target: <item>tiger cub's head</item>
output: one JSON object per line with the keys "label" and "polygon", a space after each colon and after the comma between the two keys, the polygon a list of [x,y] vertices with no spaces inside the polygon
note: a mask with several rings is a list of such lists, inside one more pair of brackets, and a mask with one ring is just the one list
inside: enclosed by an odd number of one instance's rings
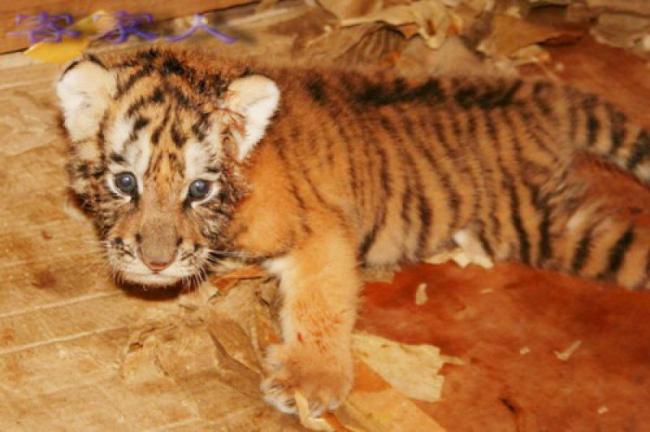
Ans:
{"label": "tiger cub's head", "polygon": [[231,65],[220,70],[209,70],[193,63],[187,53],[155,50],[105,60],[87,56],[70,64],[61,75],[56,87],[65,126],[72,146],[68,166],[72,188],[93,218],[114,274],[120,279],[143,285],[169,285],[201,276],[222,247],[224,229],[243,190],[237,168],[262,137],[277,107],[280,95],[276,84],[264,76],[247,74],[244,68]]}

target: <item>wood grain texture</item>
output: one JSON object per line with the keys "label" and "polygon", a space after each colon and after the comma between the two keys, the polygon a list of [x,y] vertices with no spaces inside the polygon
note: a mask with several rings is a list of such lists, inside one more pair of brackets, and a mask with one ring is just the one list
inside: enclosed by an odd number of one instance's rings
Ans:
{"label": "wood grain texture", "polygon": [[[151,367],[126,380],[120,369],[134,329],[143,318],[179,312],[176,301],[133,298],[113,284],[99,255],[91,223],[69,202],[64,164],[66,144],[58,124],[52,87],[58,67],[34,63],[19,54],[0,56],[0,274],[0,431],[72,430],[253,430],[262,410],[223,386],[216,368],[170,377],[155,369],[158,357],[145,360]],[[490,271],[446,265],[409,267],[391,284],[367,285],[359,326],[402,342],[436,344],[447,354],[461,357],[466,364],[444,366],[446,382],[440,404],[417,404],[450,431],[644,431],[650,423],[648,385],[650,296],[510,264],[500,265]],[[553,58],[566,64],[561,79],[607,96],[645,126],[650,126],[647,105],[650,95],[645,64],[623,52],[586,41],[573,47],[551,47]],[[579,171],[592,182],[594,193],[608,195],[611,205],[650,224],[650,192],[619,173],[604,169],[596,164],[584,164]],[[266,55],[289,51],[293,37],[278,38],[260,31],[245,49]],[[583,343],[567,362],[559,361],[552,352],[563,350],[578,339]],[[418,284],[427,283],[428,302],[418,307],[414,299]],[[196,345],[196,356],[212,356],[206,345]],[[224,402],[240,407],[226,412]]]}
{"label": "wood grain texture", "polygon": [[129,0],[101,0],[97,1],[83,0],[40,0],[34,1],[21,0],[17,1],[6,1],[0,2],[0,53],[23,49],[28,46],[27,38],[7,35],[7,32],[14,30],[15,26],[15,18],[18,14],[31,15],[44,11],[51,14],[70,13],[77,19],[87,16],[99,10],[110,12],[123,10],[133,13],[152,13],[156,21],[168,19],[216,9],[222,9],[255,2],[257,0],[206,0],[184,1],[146,0],[137,1]]}

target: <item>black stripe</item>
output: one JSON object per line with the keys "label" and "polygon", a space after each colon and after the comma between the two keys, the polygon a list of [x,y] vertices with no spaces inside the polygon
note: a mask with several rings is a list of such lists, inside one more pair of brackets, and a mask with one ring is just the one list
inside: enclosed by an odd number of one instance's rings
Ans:
{"label": "black stripe", "polygon": [[171,105],[168,105],[166,109],[162,120],[160,124],[156,127],[152,133],[151,137],[151,141],[153,145],[159,144],[160,136],[162,132],[166,126],[169,120],[171,108]]}
{"label": "black stripe", "polygon": [[119,154],[115,152],[111,152],[109,157],[110,157],[111,160],[119,164],[125,164],[126,161],[124,157]]}
{"label": "black stripe", "polygon": [[[431,168],[430,174],[435,176],[447,195],[447,201],[452,211],[450,231],[453,231],[458,222],[460,207],[460,197],[457,191],[451,185],[448,174],[440,166],[431,151],[429,147],[432,143],[423,142],[419,134],[417,134],[411,121],[409,115],[405,115],[404,111],[397,111],[405,130],[406,134],[410,137],[410,141],[414,143],[415,147],[428,163]],[[420,115],[418,118],[422,124],[425,120],[424,117]]]}
{"label": "black stripe", "polygon": [[402,194],[401,203],[402,204],[401,209],[400,215],[403,223],[403,230],[404,238],[407,238],[411,227],[412,223],[410,216],[410,210],[413,196],[410,185],[408,181]]}
{"label": "black stripe", "polygon": [[142,96],[138,98],[135,102],[130,105],[126,112],[126,116],[130,116],[141,109],[151,104],[161,104],[164,100],[164,94],[161,88],[156,88],[152,94],[148,96]]}
{"label": "black stripe", "polygon": [[191,130],[195,137],[199,142],[203,141],[207,135],[208,124],[209,114],[204,112],[199,112],[199,119],[192,125]]}
{"label": "black stripe", "polygon": [[[353,125],[355,121],[349,121],[343,126],[341,118],[346,119],[346,108],[350,106],[344,101],[332,98],[329,104],[329,112],[335,126],[335,129],[347,148],[346,152],[348,161],[348,172],[350,179],[350,184],[355,204],[358,204],[359,197],[357,168],[355,163],[354,152],[354,143],[357,141],[348,133],[347,129]],[[349,93],[353,93],[353,83],[352,78],[357,77],[356,75],[342,75],[340,78],[341,87]]]}
{"label": "black stripe", "polygon": [[[359,256],[361,260],[365,260],[366,255],[371,248],[384,225],[387,217],[389,200],[393,195],[392,179],[389,168],[389,161],[383,140],[376,135],[376,118],[373,111],[369,113],[367,107],[352,103],[350,106],[356,119],[353,123],[360,129],[358,136],[363,142],[368,162],[367,167],[370,172],[370,178],[375,178],[378,173],[380,178],[380,183],[371,182],[370,185],[378,185],[379,189],[373,194],[373,205],[378,206],[376,210],[370,210],[376,214],[372,225],[364,234],[359,249]],[[361,87],[370,85],[366,78],[356,75],[350,75],[356,79],[344,80],[343,85],[348,95],[356,92],[354,84]],[[376,153],[379,159],[379,173],[376,172],[375,164],[372,157],[372,153]],[[333,116],[334,123],[338,120]],[[348,105],[344,99],[343,104]]]}
{"label": "black stripe", "polygon": [[535,104],[540,110],[544,116],[549,117],[553,112],[551,106],[545,98],[544,100],[543,93],[554,86],[550,82],[542,81],[537,81],[533,86],[533,91],[532,93]]}
{"label": "black stripe", "polygon": [[416,252],[416,256],[421,257],[428,252],[427,248],[429,241],[430,225],[431,227],[433,216],[433,212],[429,204],[424,195],[422,186],[421,184],[417,195],[418,201],[418,213],[420,220],[420,230],[418,234],[418,240]]}
{"label": "black stripe", "polygon": [[380,113],[379,118],[381,127],[384,129],[397,149],[401,160],[404,165],[402,171],[405,189],[402,194],[402,206],[401,217],[404,224],[404,233],[407,237],[411,226],[410,214],[412,194],[411,188],[413,185],[416,189],[419,187],[417,178],[413,183],[411,178],[418,175],[415,170],[413,161],[406,149],[406,144],[389,118]]}
{"label": "black stripe", "polygon": [[576,248],[573,256],[571,265],[571,269],[573,273],[579,273],[582,269],[586,263],[591,251],[591,246],[593,233],[593,227],[592,227],[585,231]]}
{"label": "black stripe", "polygon": [[278,137],[274,142],[279,157],[285,168],[282,171],[286,173],[290,186],[290,192],[294,199],[300,210],[300,214],[299,215],[303,232],[309,234],[313,232],[313,231],[309,224],[307,219],[306,204],[296,185],[296,180],[292,173],[290,164],[285,152],[285,147],[286,143],[283,137]]}
{"label": "black stripe", "polygon": [[150,119],[142,116],[138,116],[135,120],[130,134],[128,139],[126,143],[124,144],[125,146],[134,142],[137,140],[139,132],[144,128],[150,123]]}
{"label": "black stripe", "polygon": [[319,74],[313,73],[307,77],[305,85],[306,90],[314,101],[320,104],[325,104],[327,101],[327,97],[324,85],[323,79]]}
{"label": "black stripe", "polygon": [[77,175],[78,174],[81,178],[88,179],[90,176],[90,166],[88,162],[81,162],[76,165],[75,170]]}
{"label": "black stripe", "polygon": [[607,273],[612,275],[616,274],[622,265],[625,255],[633,243],[635,237],[634,228],[630,226],[617,241],[610,250],[608,256],[608,262]]}
{"label": "black stripe", "polygon": [[[493,121],[493,113],[484,112],[483,117],[484,115],[485,124],[488,135],[493,144],[497,154],[497,161],[498,171],[502,174],[502,178],[506,174],[499,153],[501,145],[496,127]],[[500,199],[495,190],[497,184],[496,180],[492,179],[491,184],[493,187],[488,196],[490,199],[490,221],[493,227],[495,237],[500,237],[502,227],[500,219],[497,216],[497,203]],[[504,180],[501,180],[502,185]]]}
{"label": "black stripe", "polygon": [[148,48],[150,49],[139,51],[136,55],[136,57],[144,61],[148,62],[152,62],[160,56],[160,51],[155,48]]}
{"label": "black stripe", "polygon": [[642,162],[646,158],[650,155],[650,132],[644,129],[642,129],[637,136],[636,140],[632,149],[631,154],[627,162],[627,170],[634,170],[638,164]]}
{"label": "black stripe", "polygon": [[161,72],[165,75],[169,74],[172,75],[177,75],[185,77],[188,73],[188,71],[184,65],[176,58],[172,56],[170,56],[163,61],[161,68]]}
{"label": "black stripe", "polygon": [[538,228],[540,238],[538,246],[539,251],[538,254],[537,265],[542,266],[545,262],[547,260],[552,257],[553,253],[551,242],[550,230],[551,222],[551,211],[547,203],[543,203],[541,219]]}
{"label": "black stripe", "polygon": [[[378,234],[384,226],[387,214],[388,203],[393,193],[391,177],[388,168],[388,158],[385,150],[380,142],[377,139],[374,143],[374,147],[380,159],[380,183],[382,196],[379,199],[378,203],[379,207],[377,210],[373,224],[370,230],[364,236],[359,248],[358,254],[360,261],[365,261],[366,255],[374,244]],[[362,122],[366,120],[361,119]]]}
{"label": "black stripe", "polygon": [[[354,102],[363,105],[371,105],[378,106],[389,105],[399,103],[424,103],[428,105],[432,105],[444,103],[446,99],[445,93],[437,79],[431,78],[420,84],[409,86],[403,78],[396,78],[393,82],[391,87],[388,83],[376,82],[367,82],[360,90],[351,93]],[[349,76],[344,76],[345,80]]]}
{"label": "black stripe", "polygon": [[577,105],[575,100],[576,96],[576,90],[568,86],[565,89],[565,96],[567,100],[568,108],[569,141],[573,144],[577,144],[576,142],[578,127],[578,114]]}
{"label": "black stripe", "polygon": [[586,122],[587,140],[586,144],[589,148],[594,145],[596,141],[598,132],[600,129],[600,123],[594,112],[595,108],[597,105],[598,101],[596,97],[592,95],[585,97],[582,108],[583,108],[586,114]]}
{"label": "black stripe", "polygon": [[[453,159],[453,162],[457,162],[463,166],[460,169],[461,172],[468,175],[472,184],[474,195],[473,205],[471,217],[472,220],[476,219],[479,213],[481,206],[481,201],[477,198],[478,192],[480,189],[479,180],[472,171],[468,162],[470,160],[471,152],[465,149],[460,155],[456,154],[457,159]],[[458,114],[457,110],[447,109],[444,112],[450,121],[453,135],[456,139],[455,145],[463,145],[464,143],[463,131],[458,118]]]}
{"label": "black stripe", "polygon": [[[543,126],[542,120],[537,117],[528,107],[527,102],[523,102],[515,107],[515,111],[521,119],[526,131],[526,137],[530,138],[537,146],[540,150],[549,156],[555,161],[559,161],[558,153],[556,149],[557,136],[548,132]],[[546,142],[544,139],[542,136],[546,137]]]}
{"label": "black stripe", "polygon": [[134,123],[132,133],[133,134],[138,132],[145,127],[150,123],[150,119],[142,116],[138,116],[140,117],[137,117]]}
{"label": "black stripe", "polygon": [[530,242],[522,221],[520,211],[519,213],[520,202],[512,176],[507,174],[507,178],[504,183],[504,187],[508,190],[509,196],[511,221],[518,237],[519,247],[519,256],[523,263],[530,264]]}
{"label": "black stripe", "polygon": [[107,69],[107,68],[104,64],[98,57],[93,54],[88,53],[84,55],[85,60],[89,61],[103,68],[103,69]]}
{"label": "black stripe", "polygon": [[118,85],[117,91],[114,99],[119,99],[127,92],[140,80],[150,75],[154,72],[154,68],[152,64],[146,64],[136,72],[129,76],[125,82]]}
{"label": "black stripe", "polygon": [[616,155],[619,149],[622,145],[624,143],[627,132],[626,124],[627,118],[624,114],[608,103],[606,106],[609,116],[610,126],[610,134],[611,146],[609,152],[610,155]]}
{"label": "black stripe", "polygon": [[[502,185],[507,191],[509,195],[510,211],[510,219],[513,227],[517,235],[519,247],[519,256],[522,262],[530,265],[530,241],[522,220],[520,212],[521,203],[519,195],[517,193],[515,179],[512,174],[507,169],[502,159],[500,142],[496,139],[497,149],[497,162],[503,175]],[[502,114],[504,121],[510,128],[514,152],[519,168],[519,176],[530,191],[530,185],[526,183],[521,172],[522,159],[521,150],[521,145],[518,141],[515,132],[514,125],[508,115],[506,109],[501,109],[500,112]],[[495,125],[489,127],[490,134],[496,137]]]}
{"label": "black stripe", "polygon": [[[300,170],[302,175],[301,179],[305,180],[311,191],[318,201],[333,214],[335,214],[343,226],[347,223],[343,211],[337,206],[326,200],[319,189],[317,185],[312,178],[310,171],[306,165],[302,163],[300,158],[297,158],[295,164]],[[304,142],[301,130],[296,123],[292,124],[291,137],[298,142]],[[283,150],[282,151],[282,155],[284,155]]]}
{"label": "black stripe", "polygon": [[458,80],[454,80],[454,85],[459,87],[455,91],[454,98],[457,104],[464,109],[469,109],[473,107],[477,107],[486,110],[507,106],[514,103],[514,98],[517,92],[521,87],[523,83],[520,79],[511,83],[501,80],[494,83],[481,82],[476,84],[472,83],[463,83]]}
{"label": "black stripe", "polygon": [[371,229],[364,237],[360,244],[358,251],[358,255],[359,261],[364,262],[368,252],[374,244],[378,234],[383,227],[385,223],[386,219],[386,214],[387,213],[383,212],[378,213],[375,221]]}
{"label": "black stripe", "polygon": [[[423,146],[426,150],[427,158],[431,161],[435,162],[436,158],[432,151],[433,146],[439,145],[442,149],[446,158],[457,172],[461,183],[463,182],[462,174],[466,173],[467,170],[459,169],[457,162],[458,156],[455,149],[450,146],[436,113],[436,117],[428,118],[419,115],[418,122],[423,131],[432,131],[435,138],[430,145],[430,147]],[[460,210],[463,200],[461,196],[451,182],[451,173],[437,166],[437,172],[441,173],[441,178],[444,184],[446,184],[450,191],[450,195],[449,202],[454,212],[454,219],[450,228],[451,232],[461,223],[460,218]],[[475,187],[476,181],[470,172],[470,180]]]}
{"label": "black stripe", "polygon": [[483,228],[482,227],[478,234],[478,238],[484,250],[490,257],[494,257],[494,251],[492,247],[485,236],[485,233]]}
{"label": "black stripe", "polygon": [[196,111],[198,113],[200,113],[199,109],[183,91],[177,87],[167,83],[164,87],[166,93],[172,96],[180,107]]}
{"label": "black stripe", "polygon": [[157,152],[153,158],[152,156],[149,160],[147,168],[145,172],[145,177],[147,177],[151,172],[155,172],[158,170],[162,160],[163,153]]}
{"label": "black stripe", "polygon": [[72,62],[66,67],[62,73],[60,78],[62,78],[70,71],[80,64],[86,61],[93,63],[103,68],[103,69],[107,69],[105,65],[95,56],[91,54],[86,54],[82,60],[76,60]]}
{"label": "black stripe", "polygon": [[80,60],[76,60],[72,62],[64,69],[64,70],[61,75],[60,79],[61,79],[71,70],[81,63],[81,61]]}
{"label": "black stripe", "polygon": [[[496,217],[498,197],[494,188],[495,182],[492,169],[486,163],[485,158],[486,153],[483,153],[477,134],[477,120],[476,116],[477,110],[468,109],[466,112],[468,129],[467,130],[468,138],[466,141],[467,151],[473,150],[477,155],[476,159],[478,162],[483,182],[485,187],[483,193],[477,193],[475,197],[476,202],[480,204],[481,212],[484,206],[483,200],[485,199],[489,208],[489,218],[496,231],[500,229],[500,223]],[[487,124],[490,120],[491,113],[486,110],[482,110],[483,118]],[[498,149],[500,146],[496,139],[496,135],[492,135],[494,147]],[[481,116],[481,110],[477,112]]]}
{"label": "black stripe", "polygon": [[[432,219],[432,210],[425,196],[420,172],[409,150],[412,148],[411,143],[416,142],[416,147],[419,142],[416,138],[411,126],[406,117],[401,110],[393,109],[392,112],[397,118],[395,119],[400,122],[395,124],[386,118],[389,132],[394,141],[403,152],[403,160],[408,167],[412,179],[407,184],[410,193],[412,194],[411,186],[415,186],[415,195],[417,199],[417,209],[420,222],[417,245],[415,252],[416,256],[422,256],[426,251]],[[409,223],[406,230],[407,237],[411,222],[409,216]],[[404,205],[404,209],[411,206],[410,205]]]}
{"label": "black stripe", "polygon": [[536,211],[536,215],[540,218],[538,225],[539,240],[538,241],[538,252],[537,263],[540,265],[551,256],[552,252],[550,241],[550,209],[546,198],[540,195],[539,187],[531,182],[528,177],[529,166],[534,167],[538,165],[524,158],[523,149],[516,130],[516,126],[506,110],[502,111],[505,122],[508,126],[512,134],[512,142],[516,160],[518,167],[518,174],[530,195],[530,203]]}
{"label": "black stripe", "polygon": [[177,148],[182,148],[188,138],[178,129],[178,118],[176,118],[172,125],[170,129],[170,134],[172,141]]}

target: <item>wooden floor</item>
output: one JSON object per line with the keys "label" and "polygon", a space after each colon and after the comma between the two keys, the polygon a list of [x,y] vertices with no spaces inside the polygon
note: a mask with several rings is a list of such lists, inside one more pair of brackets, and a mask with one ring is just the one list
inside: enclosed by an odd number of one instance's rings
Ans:
{"label": "wooden floor", "polygon": [[[65,143],[59,129],[52,86],[58,67],[31,63],[18,54],[0,57],[0,330],[0,431],[67,430],[252,430],[266,412],[261,402],[243,402],[239,412],[224,412],[214,394],[220,394],[208,372],[185,377],[145,374],[130,380],[124,377],[121,363],[132,331],[144,317],[179,313],[176,299],[143,299],[126,294],[111,283],[97,249],[91,224],[69,199],[64,168]],[[637,293],[504,263],[490,271],[446,265],[416,265],[398,274],[394,283],[373,283],[366,286],[359,327],[399,341],[437,345],[444,354],[462,358],[464,365],[445,365],[443,399],[439,403],[418,405],[449,431],[644,431],[650,423],[650,293]],[[565,65],[561,78],[580,87],[604,94],[644,125],[650,128],[650,80],[646,63],[623,52],[586,39],[575,45],[551,48],[552,57]],[[580,168],[599,193],[609,194],[612,204],[642,221],[650,221],[650,191],[618,173],[586,164]],[[429,301],[418,307],[414,301],[416,286],[426,282]],[[299,430],[298,424],[290,420],[281,430]],[[576,348],[566,359],[560,355],[570,347]],[[191,393],[185,388],[183,379],[192,380]]]}

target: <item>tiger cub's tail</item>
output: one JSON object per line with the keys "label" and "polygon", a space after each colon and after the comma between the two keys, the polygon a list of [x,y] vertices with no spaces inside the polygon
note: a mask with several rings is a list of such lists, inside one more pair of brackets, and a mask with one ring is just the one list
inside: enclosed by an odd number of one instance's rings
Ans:
{"label": "tiger cub's tail", "polygon": [[574,89],[566,88],[569,101],[567,110],[569,141],[576,144],[581,149],[609,161],[635,176],[645,184],[650,184],[650,131],[640,127],[629,120],[627,116],[610,103],[604,102],[595,95],[582,93]]}
{"label": "tiger cub's tail", "polygon": [[606,205],[593,202],[569,209],[557,222],[554,238],[555,260],[549,267],[557,268],[583,277],[610,281],[631,289],[650,289],[650,225],[619,216]]}

